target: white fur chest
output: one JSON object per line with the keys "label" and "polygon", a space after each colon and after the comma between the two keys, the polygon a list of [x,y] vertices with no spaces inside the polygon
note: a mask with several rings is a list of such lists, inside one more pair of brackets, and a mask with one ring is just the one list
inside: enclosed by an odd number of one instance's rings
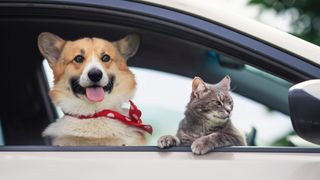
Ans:
{"label": "white fur chest", "polygon": [[98,141],[101,143],[92,143],[95,145],[120,145],[124,144],[129,145],[137,145],[136,141],[138,140],[144,139],[144,132],[138,128],[129,126],[123,123],[116,120],[110,119],[105,117],[101,117],[92,119],[79,119],[74,117],[68,116],[64,116],[48,126],[46,130],[43,132],[43,136],[47,136],[56,139],[67,137],[73,139],[78,139],[77,141],[81,141],[79,139],[86,139],[86,141],[92,141],[87,143],[82,141],[78,144],[85,145],[90,145],[93,141]]}

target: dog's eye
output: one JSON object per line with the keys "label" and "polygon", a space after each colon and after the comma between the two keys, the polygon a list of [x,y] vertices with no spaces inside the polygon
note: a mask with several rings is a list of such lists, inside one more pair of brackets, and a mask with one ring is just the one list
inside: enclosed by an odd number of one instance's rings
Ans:
{"label": "dog's eye", "polygon": [[110,56],[106,54],[102,56],[101,59],[103,62],[108,62],[110,60]]}
{"label": "dog's eye", "polygon": [[84,61],[84,57],[81,55],[76,55],[78,56],[74,57],[74,61],[78,63],[82,63]]}

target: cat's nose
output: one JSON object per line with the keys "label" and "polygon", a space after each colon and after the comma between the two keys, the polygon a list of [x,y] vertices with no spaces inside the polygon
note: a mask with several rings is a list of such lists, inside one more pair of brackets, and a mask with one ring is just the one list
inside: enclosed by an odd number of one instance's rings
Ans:
{"label": "cat's nose", "polygon": [[225,106],[225,109],[229,114],[232,110],[233,109],[229,106]]}

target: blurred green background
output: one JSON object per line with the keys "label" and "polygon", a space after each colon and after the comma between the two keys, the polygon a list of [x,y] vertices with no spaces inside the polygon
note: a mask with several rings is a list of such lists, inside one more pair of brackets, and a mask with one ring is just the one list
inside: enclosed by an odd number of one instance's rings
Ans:
{"label": "blurred green background", "polygon": [[315,44],[320,45],[320,0],[249,0],[249,5],[257,5],[261,7],[261,13],[264,11],[273,10],[279,15],[288,14],[291,16],[290,21],[290,25],[292,29],[291,35],[292,34],[310,42]]}

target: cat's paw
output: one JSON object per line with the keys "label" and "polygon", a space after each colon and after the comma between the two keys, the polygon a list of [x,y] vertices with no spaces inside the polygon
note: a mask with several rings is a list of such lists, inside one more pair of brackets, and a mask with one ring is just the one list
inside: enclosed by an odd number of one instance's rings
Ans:
{"label": "cat's paw", "polygon": [[212,147],[205,143],[206,142],[202,139],[198,139],[196,140],[192,143],[191,148],[192,152],[197,155],[202,155],[208,153],[212,148]]}
{"label": "cat's paw", "polygon": [[180,144],[180,140],[176,137],[171,135],[167,135],[160,137],[158,140],[158,146],[161,148],[166,148],[179,145]]}

